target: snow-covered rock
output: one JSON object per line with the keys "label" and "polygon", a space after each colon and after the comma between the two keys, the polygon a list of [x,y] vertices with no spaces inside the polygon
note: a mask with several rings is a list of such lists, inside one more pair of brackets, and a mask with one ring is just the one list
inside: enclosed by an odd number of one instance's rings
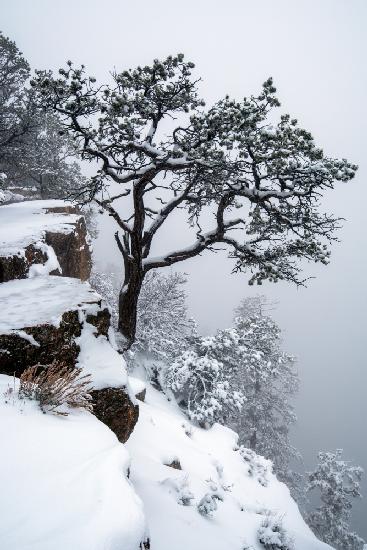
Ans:
{"label": "snow-covered rock", "polygon": [[83,368],[83,373],[91,376],[93,402],[95,415],[112,429],[120,441],[125,442],[135,426],[139,412],[134,396],[129,387],[124,359],[113,347],[109,338],[110,330],[110,314],[100,297],[88,284],[72,278],[50,276],[10,281],[0,285],[0,309],[1,313],[0,328],[0,373],[20,376],[25,369],[36,364],[48,365],[55,361],[60,361],[71,367],[77,366]]}
{"label": "snow-covered rock", "polygon": [[[139,421],[127,444],[131,457],[131,480],[143,502],[148,523],[152,550],[265,550],[259,541],[259,530],[267,517],[279,518],[289,538],[294,540],[294,550],[330,550],[329,546],[317,540],[305,523],[286,486],[278,481],[272,472],[270,462],[260,457],[256,459],[267,472],[267,484],[260,483],[248,461],[243,458],[237,447],[237,436],[233,431],[217,424],[207,431],[192,425],[173,402],[168,402],[164,395],[148,385],[145,403],[141,403]],[[172,463],[180,463],[181,470],[172,468]]]}
{"label": "snow-covered rock", "polygon": [[91,256],[84,219],[73,205],[67,202],[59,200],[29,201],[0,206],[0,283],[29,276],[56,274],[87,280],[90,274],[91,264]]}
{"label": "snow-covered rock", "polygon": [[19,375],[28,367],[38,363],[48,364],[58,358],[70,365],[75,365],[80,349],[75,339],[81,335],[83,320],[92,322],[97,334],[106,335],[109,327],[109,311],[103,304],[99,295],[93,291],[88,283],[84,283],[76,279],[51,276],[11,281],[0,285],[0,373]]}
{"label": "snow-covered rock", "polygon": [[5,550],[139,550],[145,538],[145,523],[142,503],[128,479],[129,457],[125,448],[108,428],[88,412],[71,411],[67,417],[42,413],[35,402],[17,400],[16,390],[9,394],[8,389],[13,388],[14,378],[0,374],[0,438],[2,442],[0,457],[0,549]]}

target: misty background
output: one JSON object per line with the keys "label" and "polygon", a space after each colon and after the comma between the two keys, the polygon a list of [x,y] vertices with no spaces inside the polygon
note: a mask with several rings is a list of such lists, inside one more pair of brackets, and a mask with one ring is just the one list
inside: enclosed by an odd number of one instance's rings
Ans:
{"label": "misty background", "polygon": [[[366,285],[367,251],[366,241],[367,167],[366,156],[367,90],[366,51],[367,2],[363,0],[249,0],[203,1],[143,0],[136,4],[123,0],[65,0],[56,3],[49,0],[0,0],[1,31],[15,41],[34,69],[59,69],[69,59],[86,65],[88,72],[102,82],[108,80],[108,72],[150,63],[154,59],[181,52],[197,65],[197,74],[203,78],[199,88],[208,105],[227,93],[237,98],[259,92],[262,82],[272,75],[282,104],[280,112],[288,112],[313,134],[317,142],[329,156],[344,157],[360,166],[356,179],[347,184],[338,184],[336,190],[325,195],[324,209],[346,219],[339,235],[341,242],[334,245],[330,266],[306,265],[305,274],[314,277],[305,288],[298,289],[286,283],[266,283],[259,287],[248,287],[245,274],[231,275],[231,261],[226,259],[224,253],[206,254],[176,267],[188,274],[189,308],[203,334],[230,326],[234,309],[242,298],[260,292],[278,303],[272,314],[284,331],[284,348],[298,357],[301,387],[297,403],[298,423],[293,432],[293,441],[304,457],[306,470],[314,469],[317,451],[344,448],[344,457],[367,469],[366,419],[367,415],[366,326],[367,298]],[[111,222],[104,216],[95,250],[96,259],[100,265],[110,264],[119,269],[122,263],[114,244]],[[165,251],[188,241],[185,229],[177,216],[160,239],[159,246]],[[365,499],[355,504],[352,526],[362,536],[367,539],[367,474],[361,486]]]}

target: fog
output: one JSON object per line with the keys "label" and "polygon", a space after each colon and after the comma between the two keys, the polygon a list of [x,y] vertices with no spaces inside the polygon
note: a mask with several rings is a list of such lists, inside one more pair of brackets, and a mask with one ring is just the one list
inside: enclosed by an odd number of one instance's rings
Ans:
{"label": "fog", "polygon": [[[345,157],[361,166],[356,179],[347,184],[340,184],[325,196],[324,209],[347,219],[339,235],[341,242],[333,247],[332,262],[328,267],[307,266],[306,274],[315,276],[306,288],[298,289],[288,284],[264,284],[259,290],[279,303],[274,314],[284,331],[284,347],[299,357],[301,388],[297,402],[298,424],[294,432],[294,441],[304,456],[306,468],[314,467],[317,450],[344,448],[345,456],[367,469],[366,420],[367,416],[366,391],[367,380],[365,352],[367,295],[366,288],[367,249],[366,242],[366,132],[367,114],[366,35],[367,3],[363,0],[264,0],[260,2],[245,0],[175,2],[166,0],[131,2],[120,0],[64,0],[58,3],[45,0],[1,0],[1,30],[16,41],[33,68],[59,68],[68,59],[85,64],[89,72],[101,80],[107,80],[109,70],[132,67],[172,53],[182,52],[197,65],[198,74],[202,76],[201,91],[208,104],[227,93],[238,98],[257,92],[267,76],[273,76],[283,110],[295,116],[330,156]],[[256,293],[259,289],[248,286],[246,275],[231,275],[232,264],[222,252],[216,255],[208,254],[179,266],[190,276],[188,285],[190,310],[205,334],[231,323],[233,309],[243,297]],[[99,262],[121,262],[112,242],[110,224],[104,223],[94,251]],[[159,246],[170,249],[187,237],[179,219],[175,218],[168,233],[162,236]],[[366,500],[356,504],[352,526],[367,539],[366,509],[367,485],[365,476],[363,491]]]}

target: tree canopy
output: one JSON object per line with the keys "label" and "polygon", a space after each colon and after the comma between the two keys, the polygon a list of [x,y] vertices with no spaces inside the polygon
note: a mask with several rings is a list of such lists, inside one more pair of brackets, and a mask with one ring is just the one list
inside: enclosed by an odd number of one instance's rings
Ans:
{"label": "tree canopy", "polygon": [[[172,265],[220,246],[227,248],[235,271],[251,271],[250,284],[284,279],[298,284],[302,283],[300,260],[305,259],[326,264],[329,260],[328,244],[333,240],[339,223],[333,215],[320,212],[320,198],[325,189],[332,189],[335,182],[346,182],[353,178],[357,167],[347,161],[327,157],[315,143],[310,133],[299,126],[296,119],[284,114],[275,123],[274,110],[280,105],[271,77],[265,82],[259,95],[247,97],[239,101],[226,96],[207,109],[198,92],[198,79],[193,76],[194,63],[185,61],[182,54],[155,61],[149,66],[112,73],[112,82],[107,85],[97,85],[95,78],[87,76],[84,66],[77,68],[70,62],[57,75],[39,70],[32,82],[43,106],[54,110],[60,117],[65,129],[76,142],[82,158],[97,163],[97,171],[79,193],[80,200],[95,200],[117,223],[115,238],[124,260],[125,278],[120,297],[120,330],[131,343],[135,335],[137,300],[144,277],[151,269]],[[155,256],[151,255],[152,244],[157,233],[175,209],[185,209],[187,223],[194,229],[191,244]],[[211,228],[203,229],[208,209],[211,213]]]}

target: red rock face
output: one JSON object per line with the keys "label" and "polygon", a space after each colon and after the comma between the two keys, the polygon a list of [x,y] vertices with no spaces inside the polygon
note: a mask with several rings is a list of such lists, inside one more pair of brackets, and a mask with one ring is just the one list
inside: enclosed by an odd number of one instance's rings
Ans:
{"label": "red rock face", "polygon": [[45,242],[52,247],[56,255],[62,270],[62,276],[74,277],[85,281],[89,279],[92,264],[90,248],[87,242],[87,232],[84,219],[82,216],[74,226],[74,230],[70,233],[60,233],[46,232]]}
{"label": "red rock face", "polygon": [[[45,244],[52,246],[63,272],[61,274],[58,270],[51,273],[53,275],[61,275],[67,277],[73,277],[85,281],[89,279],[92,264],[91,253],[88,243],[88,237],[84,219],[81,215],[77,222],[70,225],[72,230],[67,233],[46,231],[45,236]],[[37,248],[34,244],[30,244],[24,250],[24,255],[0,256],[0,283],[6,282],[11,280],[27,278],[30,266],[34,264],[44,264],[47,260],[46,254]],[[78,214],[77,208],[70,206],[65,206],[48,209],[47,212],[52,213]]]}
{"label": "red rock face", "polygon": [[139,415],[139,409],[138,405],[133,403],[127,393],[125,388],[106,388],[99,390],[95,390],[91,392],[93,403],[93,413],[99,420],[107,425],[116,435],[120,442],[125,443],[131,434],[137,422]]}
{"label": "red rock face", "polygon": [[[62,319],[58,328],[51,324],[44,324],[20,329],[32,337],[38,346],[23,338],[18,333],[8,334],[0,334],[0,374],[20,376],[26,368],[39,364],[49,364],[61,357],[66,366],[75,367],[80,349],[75,340],[81,333],[82,326],[79,318],[78,311],[67,311],[62,315]],[[102,309],[94,316],[88,315],[87,320],[97,328],[97,335],[101,334],[106,335],[106,329],[109,325],[110,315],[108,309]]]}

